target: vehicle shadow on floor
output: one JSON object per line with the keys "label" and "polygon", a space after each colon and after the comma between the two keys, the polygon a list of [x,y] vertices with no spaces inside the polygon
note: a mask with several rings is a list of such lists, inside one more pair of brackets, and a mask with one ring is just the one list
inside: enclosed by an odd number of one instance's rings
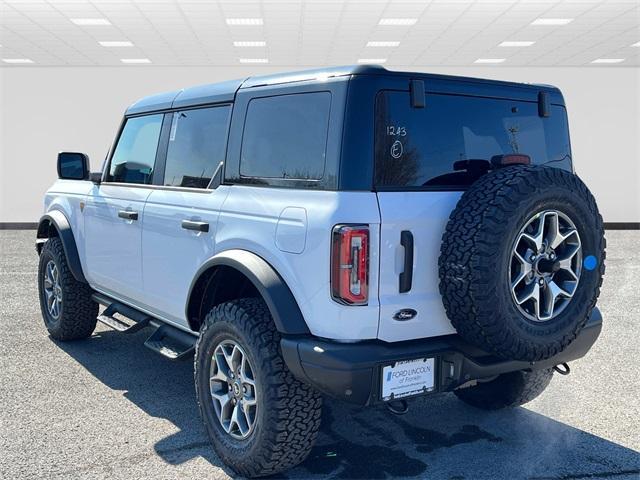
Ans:
{"label": "vehicle shadow on floor", "polygon": [[[494,412],[485,412],[467,406],[448,393],[411,401],[409,413],[400,417],[391,414],[382,406],[363,409],[330,400],[325,401],[322,429],[315,448],[304,463],[279,478],[305,478],[376,479],[405,477],[424,478],[444,478],[452,480],[491,478],[543,480],[554,479],[625,477],[635,478],[640,471],[640,454],[632,450],[523,408]],[[195,399],[192,361],[171,362],[141,346],[150,331],[127,335],[101,330],[86,341],[59,343],[60,347],[109,388],[125,391],[124,396],[148,415],[171,421],[180,431],[157,442],[154,449],[162,459],[171,464],[180,464],[199,456],[233,476],[213,451],[201,422]]]}

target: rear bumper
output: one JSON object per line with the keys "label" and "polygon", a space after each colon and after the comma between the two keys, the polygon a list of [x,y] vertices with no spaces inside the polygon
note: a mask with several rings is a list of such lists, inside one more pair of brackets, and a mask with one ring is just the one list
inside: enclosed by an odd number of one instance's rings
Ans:
{"label": "rear bumper", "polygon": [[496,358],[465,342],[457,334],[405,342],[389,343],[376,340],[353,343],[339,343],[310,336],[281,338],[282,354],[288,367],[298,379],[333,397],[361,405],[376,403],[382,401],[380,391],[381,369],[398,361],[431,357],[435,358],[435,392],[450,391],[471,380],[486,378],[509,372],[527,369],[533,370],[548,368],[583,357],[596,341],[602,328],[602,315],[595,307],[591,317],[577,338],[561,353],[549,359],[538,362],[512,361]]}

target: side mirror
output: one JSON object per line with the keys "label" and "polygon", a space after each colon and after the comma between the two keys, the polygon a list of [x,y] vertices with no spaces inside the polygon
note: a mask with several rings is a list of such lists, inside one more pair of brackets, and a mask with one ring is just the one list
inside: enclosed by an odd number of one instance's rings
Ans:
{"label": "side mirror", "polygon": [[87,180],[89,177],[89,159],[87,155],[83,153],[71,152],[61,152],[58,154],[57,167],[58,176],[60,179],[79,180]]}

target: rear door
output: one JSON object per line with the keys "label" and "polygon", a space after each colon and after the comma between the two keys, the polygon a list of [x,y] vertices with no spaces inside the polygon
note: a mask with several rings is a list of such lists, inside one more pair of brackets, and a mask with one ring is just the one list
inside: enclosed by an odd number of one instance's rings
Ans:
{"label": "rear door", "polygon": [[552,106],[552,114],[548,119],[538,116],[537,102],[465,95],[428,93],[425,108],[412,108],[409,91],[380,91],[376,98],[375,131],[375,184],[381,216],[380,284],[379,289],[380,311],[379,338],[389,341],[444,335],[456,332],[446,316],[439,290],[438,262],[442,237],[450,214],[465,189],[491,168],[491,160],[496,156],[515,153],[528,155],[533,163],[571,168],[565,113],[562,106]]}
{"label": "rear door", "polygon": [[188,293],[191,283],[201,265],[214,254],[214,242],[220,208],[228,193],[229,186],[218,185],[225,155],[231,106],[223,105],[181,110],[167,114],[165,122],[171,126],[165,155],[161,156],[159,171],[154,180],[156,186],[148,198],[144,210],[142,241],[142,257],[144,290],[143,301],[146,308],[183,327],[188,327],[185,311]]}

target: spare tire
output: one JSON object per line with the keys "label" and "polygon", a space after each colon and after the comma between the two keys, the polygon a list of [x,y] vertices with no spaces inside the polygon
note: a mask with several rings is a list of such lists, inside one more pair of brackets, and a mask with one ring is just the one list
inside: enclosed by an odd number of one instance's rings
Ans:
{"label": "spare tire", "polygon": [[490,353],[505,359],[536,361],[552,357],[566,348],[577,336],[589,317],[598,297],[604,272],[605,246],[603,223],[594,198],[582,181],[570,172],[550,167],[517,165],[492,171],[478,180],[464,193],[450,217],[443,238],[439,262],[440,290],[448,317],[459,334],[469,342]]}

